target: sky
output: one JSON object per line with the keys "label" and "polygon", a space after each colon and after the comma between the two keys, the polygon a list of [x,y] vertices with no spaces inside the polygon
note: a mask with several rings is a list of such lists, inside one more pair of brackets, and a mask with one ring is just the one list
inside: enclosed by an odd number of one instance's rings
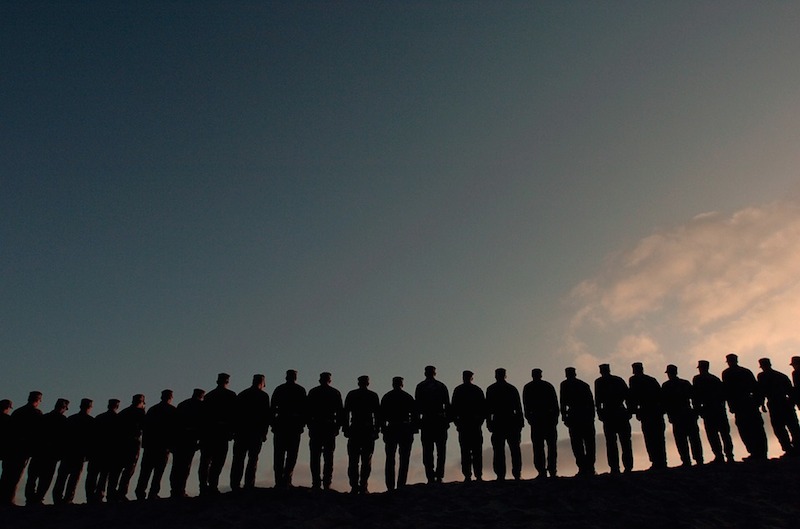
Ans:
{"label": "sky", "polygon": [[697,359],[706,358],[718,374],[732,350],[754,372],[762,355],[786,373],[790,356],[800,353],[800,178],[800,6],[789,2],[174,2],[3,2],[0,14],[0,393],[20,406],[31,389],[42,390],[47,411],[58,397],[95,399],[98,413],[106,399],[144,393],[152,405],[165,387],[183,401],[195,386],[211,390],[218,372],[231,373],[231,389],[245,389],[254,373],[265,373],[270,394],[288,368],[299,370],[299,384],[313,388],[321,371],[332,371],[335,385],[345,394],[364,373],[380,395],[398,374],[411,390],[431,363],[451,390],[469,368],[483,388],[492,382],[495,367],[508,368],[509,381],[521,388],[536,366],[556,385],[570,364],[590,383],[602,361],[626,379],[635,360],[661,381],[666,363],[678,364],[681,377],[692,378]]}

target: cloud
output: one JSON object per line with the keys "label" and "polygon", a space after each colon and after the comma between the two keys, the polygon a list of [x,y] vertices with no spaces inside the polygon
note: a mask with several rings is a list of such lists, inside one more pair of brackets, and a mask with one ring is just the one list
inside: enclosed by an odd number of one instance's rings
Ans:
{"label": "cloud", "polygon": [[800,203],[775,202],[762,206],[745,208],[728,216],[715,212],[698,215],[683,225],[653,234],[639,241],[634,247],[609,256],[595,276],[580,283],[571,291],[570,302],[574,310],[564,348],[574,357],[577,366],[603,361],[631,362],[637,360],[656,363],[660,369],[665,361],[682,363],[686,369],[693,368],[689,363],[705,357],[720,368],[726,352],[735,351],[752,367],[760,356],[771,356],[776,365],[788,364],[789,355],[800,353]]}

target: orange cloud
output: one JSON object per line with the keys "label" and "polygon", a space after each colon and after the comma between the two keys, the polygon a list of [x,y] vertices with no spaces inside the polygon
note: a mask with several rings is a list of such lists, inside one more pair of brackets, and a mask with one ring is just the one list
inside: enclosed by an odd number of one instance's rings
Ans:
{"label": "orange cloud", "polygon": [[757,207],[748,207],[729,216],[713,213],[698,215],[686,224],[645,237],[632,248],[609,257],[595,276],[582,282],[572,290],[570,300],[575,309],[564,348],[582,363],[590,361],[693,361],[706,357],[719,367],[726,352],[734,351],[742,355],[742,360],[754,366],[758,357],[771,355],[778,365],[800,351],[800,216],[800,205],[792,202],[777,202]]}

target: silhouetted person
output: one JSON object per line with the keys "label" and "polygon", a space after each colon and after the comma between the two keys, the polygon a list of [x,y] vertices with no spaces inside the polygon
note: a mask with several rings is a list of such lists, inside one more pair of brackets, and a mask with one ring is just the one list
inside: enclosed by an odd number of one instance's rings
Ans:
{"label": "silhouetted person", "polygon": [[0,504],[10,505],[14,504],[17,488],[30,458],[32,453],[32,448],[39,434],[41,428],[42,412],[38,408],[42,400],[42,393],[38,391],[31,391],[28,396],[27,403],[14,411],[9,422],[10,434],[8,441],[8,450],[3,461],[3,471],[0,480]]}
{"label": "silhouetted person", "polygon": [[722,381],[717,377],[709,372],[709,362],[705,360],[699,360],[698,367],[699,374],[693,378],[694,402],[695,409],[701,418],[702,417],[707,438],[715,456],[714,463],[723,463],[726,459],[730,463],[734,462],[733,446],[725,404],[725,393]]}
{"label": "silhouetted person", "polygon": [[771,361],[767,358],[760,358],[759,364],[762,371],[757,377],[759,392],[766,400],[766,407],[762,406],[762,411],[769,410],[770,422],[774,433],[779,442],[781,447],[786,454],[793,455],[798,453],[800,438],[800,426],[795,410],[792,384],[788,376],[772,368]]}
{"label": "silhouetted person", "polygon": [[693,401],[694,397],[692,384],[687,380],[679,378],[677,366],[670,364],[666,369],[668,380],[663,383],[662,388],[664,404],[667,415],[672,426],[674,439],[682,462],[682,466],[687,467],[691,466],[693,457],[697,465],[702,465],[704,460],[702,446],[697,421],[698,413],[695,409]]}
{"label": "silhouetted person", "polygon": [[292,478],[298,455],[301,437],[306,423],[307,403],[306,390],[296,382],[297,370],[286,370],[286,382],[276,387],[272,399],[272,427],[273,431],[275,486],[281,488],[292,486]]}
{"label": "silhouetted person", "polygon": [[375,441],[378,437],[381,422],[379,397],[376,393],[368,389],[369,383],[369,376],[363,375],[358,377],[358,388],[349,392],[345,399],[344,405],[345,419],[344,434],[348,439],[347,447],[348,455],[348,476],[352,493],[364,494],[368,493],[368,480],[371,473],[371,462],[374,451]]}
{"label": "silhouetted person", "polygon": [[763,420],[759,408],[763,398],[759,394],[756,378],[750,370],[738,365],[738,355],[731,353],[725,357],[729,367],[722,372],[722,380],[730,412],[734,414],[735,422],[741,438],[750,455],[743,460],[767,460],[767,443]]}
{"label": "silhouetted person", "polygon": [[89,480],[85,483],[87,502],[94,503],[102,501],[105,496],[107,487],[109,482],[118,484],[119,472],[115,470],[116,443],[118,438],[117,413],[121,400],[112,398],[108,400],[107,411],[97,415],[94,420],[94,435],[91,441],[89,456],[89,472],[96,472],[97,478],[95,484]]}
{"label": "silhouetted person", "polygon": [[[333,458],[336,440],[341,427],[344,423],[344,408],[341,394],[338,390],[331,386],[332,376],[330,372],[322,372],[319,378],[319,385],[311,389],[308,393],[307,403],[309,439],[310,465],[312,480],[312,488],[318,491],[322,486],[326,490],[330,489],[333,473]],[[322,459],[322,469],[319,468]]]}
{"label": "silhouetted person", "polygon": [[65,414],[68,409],[69,403],[68,399],[59,398],[56,402],[52,411],[44,414],[40,422],[41,427],[33,444],[33,451],[28,469],[25,491],[26,505],[37,505],[42,503],[47,492],[50,488],[57,466],[63,455],[64,449],[64,440],[66,428],[66,418]]}
{"label": "silhouetted person", "polygon": [[236,419],[230,481],[231,489],[235,491],[240,489],[242,477],[244,476],[244,489],[254,489],[259,457],[263,444],[266,440],[270,422],[270,400],[268,395],[264,390],[266,383],[264,374],[254,374],[250,387],[240,392],[236,398]]}
{"label": "silhouetted person", "polygon": [[463,383],[454,388],[451,409],[452,418],[457,430],[461,454],[461,467],[465,481],[471,481],[473,474],[476,480],[482,481],[483,460],[482,456],[483,446],[483,434],[482,427],[487,415],[486,400],[483,390],[473,383],[474,372],[465,369],[462,374]]}
{"label": "silhouetted person", "polygon": [[569,432],[571,445],[578,469],[578,476],[591,476],[595,475],[596,443],[595,439],[596,433],[594,424],[595,416],[595,404],[590,386],[585,382],[577,378],[575,367],[566,367],[565,372],[565,380],[560,383],[560,399],[561,417]]}
{"label": "silhouetted person", "polygon": [[[79,412],[68,417],[65,423],[65,432],[63,454],[54,486],[52,495],[54,504],[69,504],[73,502],[78,482],[81,476],[85,462],[88,456],[94,434],[94,419],[90,414],[93,404],[91,399],[85,398],[81,400]],[[96,483],[97,474],[93,472],[87,476],[87,489],[94,490],[92,483]]]}
{"label": "silhouetted person", "polygon": [[120,411],[117,416],[116,423],[117,428],[116,451],[116,469],[112,472],[115,476],[119,471],[119,480],[116,484],[109,480],[108,491],[108,501],[126,501],[130,483],[139,459],[145,416],[145,397],[141,394],[137,394],[132,397],[131,405]]}
{"label": "silhouetted person", "polygon": [[642,362],[634,362],[632,366],[632,375],[629,379],[629,395],[628,402],[630,411],[640,422],[646,449],[652,465],[650,469],[667,469],[667,460],[665,438],[664,405],[663,407],[661,386],[655,378],[645,374]]}
{"label": "silhouetted person", "polygon": [[491,441],[493,448],[493,469],[499,481],[505,480],[506,472],[505,446],[508,445],[511,457],[512,475],[515,480],[520,479],[522,466],[520,445],[521,441],[521,432],[524,426],[524,416],[520,396],[517,388],[506,381],[506,369],[499,368],[495,370],[495,382],[486,389],[487,427],[491,434]]}
{"label": "silhouetted person", "polygon": [[[414,398],[402,389],[404,378],[399,376],[392,379],[392,390],[386,393],[381,400],[381,418],[386,457],[385,468],[385,478],[387,490],[391,491],[406,485],[411,451],[414,435],[418,430],[418,414]],[[399,461],[396,480],[395,475],[396,458],[399,451]]]}
{"label": "silhouetted person", "polygon": [[0,460],[4,466],[7,457],[10,451],[10,437],[12,436],[11,425],[11,412],[13,408],[13,404],[11,400],[7,399],[2,399],[0,402]]}
{"label": "silhouetted person", "polygon": [[555,389],[552,384],[542,379],[542,369],[536,368],[531,371],[532,380],[524,386],[522,395],[524,414],[531,428],[531,435],[534,465],[538,473],[538,477],[545,477],[549,474],[552,478],[557,475],[557,427],[559,416],[559,404]]}
{"label": "silhouetted person", "polygon": [[219,480],[227,455],[229,447],[229,442],[233,439],[236,420],[237,402],[237,396],[235,392],[227,388],[231,377],[226,373],[219,373],[216,382],[216,387],[205,395],[203,408],[204,412],[204,424],[201,432],[200,447],[200,461],[198,471],[201,495],[214,495],[219,494]]}
{"label": "silhouetted person", "polygon": [[191,466],[195,453],[199,448],[200,439],[203,431],[205,414],[204,405],[205,390],[195,387],[191,397],[178,404],[175,415],[175,444],[173,450],[173,460],[170,475],[170,495],[173,499],[186,497],[186,484],[191,471]]}
{"label": "silhouetted person", "polygon": [[[149,409],[146,413],[143,428],[143,440],[142,444],[143,452],[139,477],[135,491],[137,499],[158,499],[161,487],[162,478],[175,440],[176,408],[172,405],[173,391],[165,388],[161,393],[160,402]],[[148,482],[150,487],[148,492]]]}
{"label": "silhouetted person", "polygon": [[622,465],[625,472],[631,472],[633,465],[633,458],[630,419],[631,415],[627,405],[629,391],[627,385],[622,378],[612,375],[609,364],[602,364],[598,367],[601,376],[595,380],[595,403],[598,417],[603,424],[603,428],[606,445],[607,458],[611,474],[618,474],[620,470],[620,459],[619,454],[620,448],[622,453]]}
{"label": "silhouetted person", "polygon": [[[435,379],[437,369],[433,366],[426,366],[424,372],[426,378],[415,387],[415,400],[420,416],[420,423],[423,462],[428,483],[441,483],[443,479],[446,459],[446,447],[450,418],[450,400],[448,388],[441,382]],[[434,460],[434,448],[437,455]]]}
{"label": "silhouetted person", "polygon": [[793,386],[793,401],[796,407],[800,408],[800,356],[792,356],[790,364],[793,368],[792,376]]}

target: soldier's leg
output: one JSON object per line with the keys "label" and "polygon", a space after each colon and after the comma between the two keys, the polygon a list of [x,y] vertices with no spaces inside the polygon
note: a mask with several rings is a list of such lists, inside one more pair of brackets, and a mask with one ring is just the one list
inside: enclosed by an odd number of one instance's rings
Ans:
{"label": "soldier's leg", "polygon": [[534,466],[537,472],[540,477],[546,477],[546,471],[545,436],[541,428],[541,427],[532,427],[531,434],[533,458]]}
{"label": "soldier's leg", "polygon": [[615,425],[612,421],[608,420],[603,423],[603,428],[606,446],[606,450],[608,463],[611,473],[619,473],[620,469],[619,458],[619,452],[617,444],[617,431]]}
{"label": "soldier's leg", "polygon": [[436,449],[436,468],[435,472],[437,481],[441,482],[444,476],[446,460],[446,448],[448,435],[446,429],[439,432],[435,441]]}
{"label": "soldier's leg", "polygon": [[362,444],[361,457],[360,486],[360,491],[364,493],[368,492],[368,481],[371,474],[372,463],[372,459],[374,451],[374,439],[370,438],[371,439],[365,439]]}
{"label": "soldier's leg", "polygon": [[521,479],[522,460],[521,453],[521,430],[510,431],[508,435],[508,442],[510,454],[512,475],[515,480]]}
{"label": "soldier's leg", "polygon": [[385,482],[387,490],[391,491],[396,488],[395,475],[396,454],[398,446],[397,440],[394,435],[388,434],[384,434],[385,452]]}
{"label": "soldier's leg", "polygon": [[348,459],[348,477],[351,490],[354,493],[358,492],[359,466],[360,448],[359,444],[355,438],[352,437],[348,439],[347,447]]}
{"label": "soldier's leg", "polygon": [[506,472],[505,449],[505,436],[498,432],[493,432],[491,436],[491,441],[493,449],[493,469],[497,480],[501,481],[505,479]]}
{"label": "soldier's leg", "polygon": [[399,439],[398,447],[399,455],[399,459],[397,479],[397,486],[398,488],[406,486],[409,467],[411,451],[413,442],[413,434],[404,434],[404,436]]}
{"label": "soldier's leg", "polygon": [[461,458],[461,470],[466,481],[470,480],[472,476],[471,465],[472,448],[471,437],[471,433],[464,430],[458,430],[458,436]]}
{"label": "soldier's leg", "polygon": [[626,472],[631,472],[634,463],[633,456],[630,421],[624,419],[619,426],[619,437],[622,455],[622,461],[623,467]]}
{"label": "soldier's leg", "polygon": [[332,481],[334,463],[333,462],[336,440],[335,434],[328,433],[326,436],[325,442],[322,448],[323,468],[323,486],[326,490],[330,488]]}
{"label": "soldier's leg", "polygon": [[295,432],[289,437],[287,446],[285,466],[284,470],[286,482],[287,485],[292,486],[292,481],[293,473],[298,456],[301,437],[301,432]]}
{"label": "soldier's leg", "polygon": [[256,437],[251,439],[247,448],[247,460],[244,479],[244,487],[250,489],[255,488],[255,483],[258,463],[262,446],[262,441]]}

